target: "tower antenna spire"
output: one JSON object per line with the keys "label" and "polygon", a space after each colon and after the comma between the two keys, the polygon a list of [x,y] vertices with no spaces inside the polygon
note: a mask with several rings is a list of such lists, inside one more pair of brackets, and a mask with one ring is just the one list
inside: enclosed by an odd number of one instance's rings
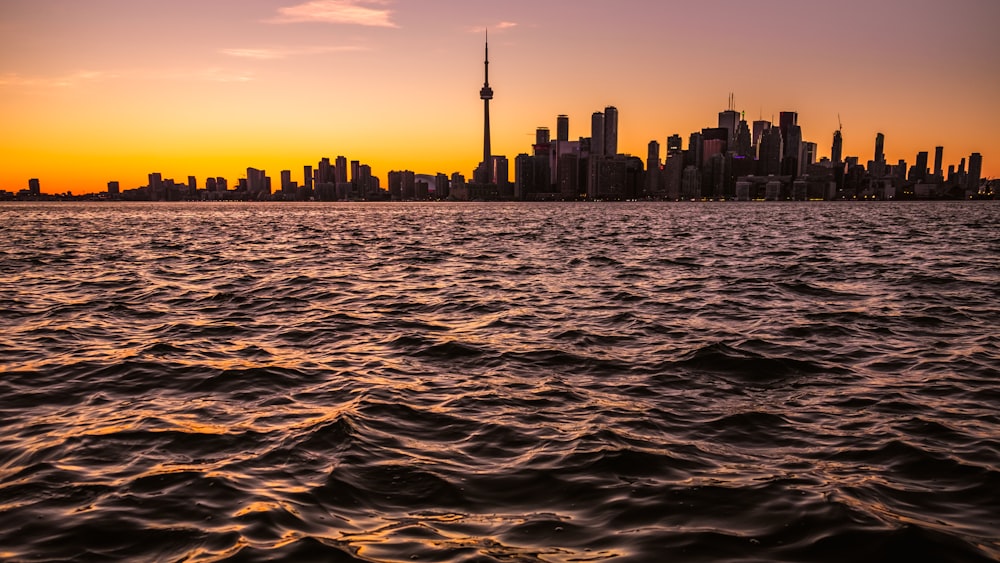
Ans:
{"label": "tower antenna spire", "polygon": [[489,102],[493,96],[493,91],[489,85],[488,72],[489,67],[488,52],[488,28],[486,31],[485,50],[484,71],[484,85],[480,92],[480,97],[484,102],[484,137],[483,148],[482,175],[485,183],[490,183],[491,179],[492,159],[489,108]]}

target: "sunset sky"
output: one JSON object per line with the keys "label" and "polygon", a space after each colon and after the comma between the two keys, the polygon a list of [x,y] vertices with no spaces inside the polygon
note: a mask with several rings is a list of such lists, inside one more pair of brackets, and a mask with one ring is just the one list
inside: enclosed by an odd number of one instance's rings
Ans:
{"label": "sunset sky", "polygon": [[570,115],[570,138],[589,136],[589,114],[614,104],[620,111],[620,151],[644,157],[647,143],[678,132],[686,141],[691,132],[715,125],[731,91],[748,121],[797,110],[805,139],[819,144],[819,156],[828,156],[839,115],[843,123],[845,154],[871,160],[876,132],[884,132],[887,159],[914,162],[916,152],[943,144],[946,167],[975,151],[984,154],[984,177],[1000,176],[1000,53],[996,37],[1000,14],[998,0],[753,0],[679,1],[617,0],[170,0],[0,0],[0,189],[18,191],[36,176],[46,193],[105,191],[108,180],[119,180],[123,189],[145,185],[150,171],[181,182],[193,174],[203,188],[205,176],[224,176],[233,184],[251,166],[265,169],[277,187],[280,170],[289,169],[300,183],[303,166],[340,155],[369,164],[384,183],[389,169],[469,174],[481,157],[483,29],[489,27],[494,153],[513,157],[529,150],[537,126],[555,127],[557,114]]}

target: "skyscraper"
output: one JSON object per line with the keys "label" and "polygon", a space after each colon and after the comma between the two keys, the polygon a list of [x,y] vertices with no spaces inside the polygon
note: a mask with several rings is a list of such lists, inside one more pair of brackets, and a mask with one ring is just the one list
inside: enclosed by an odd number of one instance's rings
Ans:
{"label": "skyscraper", "polygon": [[969,158],[969,162],[967,184],[967,191],[978,193],[981,181],[982,167],[982,155],[979,153],[972,153]]}
{"label": "skyscraper", "polygon": [[755,155],[759,156],[759,147],[764,131],[771,127],[771,122],[763,120],[755,120],[752,125],[752,148]]}
{"label": "skyscraper", "polygon": [[616,107],[612,106],[607,106],[604,112],[604,154],[612,157],[618,154],[618,111]]}
{"label": "skyscraper", "polygon": [[591,135],[591,155],[600,157],[605,155],[605,115],[601,112],[595,112],[592,114]]}
{"label": "skyscraper", "polygon": [[677,134],[673,134],[667,138],[666,145],[667,154],[670,155],[682,152],[682,138]]}
{"label": "skyscraper", "polygon": [[943,168],[943,146],[937,146],[935,149],[934,172],[935,176],[940,178],[942,176]]}
{"label": "skyscraper", "polygon": [[726,140],[727,146],[731,148],[735,146],[735,137],[740,117],[739,113],[731,109],[729,109],[719,113],[718,118],[718,128],[724,128],[729,132]]}
{"label": "skyscraper", "polygon": [[484,78],[484,85],[480,92],[480,97],[484,102],[484,133],[482,166],[484,171],[484,181],[488,183],[493,175],[489,173],[492,166],[492,160],[490,126],[489,103],[493,96],[493,91],[489,85],[488,78],[488,33],[487,33],[485,45]]}
{"label": "skyscraper", "polygon": [[880,131],[876,136],[875,146],[874,161],[877,163],[884,162],[885,159],[884,154],[884,136]]}
{"label": "skyscraper", "polygon": [[557,133],[556,140],[560,142],[568,142],[569,138],[569,117],[566,115],[559,115],[557,118]]}
{"label": "skyscraper", "polygon": [[922,182],[926,180],[927,173],[928,153],[927,151],[922,151],[917,154],[914,173],[911,173],[909,180]]}
{"label": "skyscraper", "polygon": [[779,112],[779,128],[783,144],[787,147],[789,144],[789,137],[788,137],[790,128],[797,126],[797,112]]}
{"label": "skyscraper", "polygon": [[842,150],[843,142],[841,129],[834,132],[831,153],[831,161],[836,164],[842,163]]}

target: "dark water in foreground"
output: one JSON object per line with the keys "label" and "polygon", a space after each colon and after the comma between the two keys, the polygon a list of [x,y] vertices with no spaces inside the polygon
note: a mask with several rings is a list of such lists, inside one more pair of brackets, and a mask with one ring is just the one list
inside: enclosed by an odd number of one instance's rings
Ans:
{"label": "dark water in foreground", "polygon": [[1000,206],[993,203],[900,204],[759,204],[161,205],[7,204],[0,206],[0,560],[292,561],[992,561],[1000,556]]}

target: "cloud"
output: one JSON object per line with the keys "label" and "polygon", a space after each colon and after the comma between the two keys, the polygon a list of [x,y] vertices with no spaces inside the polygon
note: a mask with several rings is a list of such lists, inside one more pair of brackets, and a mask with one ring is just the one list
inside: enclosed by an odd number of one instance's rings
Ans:
{"label": "cloud", "polygon": [[381,27],[398,27],[390,18],[394,11],[373,6],[387,6],[389,0],[311,0],[297,5],[279,8],[277,16],[267,21],[271,23],[291,23],[314,22],[341,24],[348,24]]}
{"label": "cloud", "polygon": [[215,67],[196,69],[153,70],[145,69],[137,69],[117,71],[102,71],[84,70],[60,76],[26,76],[16,73],[0,74],[0,87],[31,88],[62,88],[81,87],[86,84],[115,79],[135,80],[182,81],[235,82],[248,82],[254,80],[253,72],[237,71]]}
{"label": "cloud", "polygon": [[501,22],[487,26],[478,26],[469,28],[469,33],[483,33],[487,31],[503,31],[518,26],[517,22],[502,21]]}
{"label": "cloud", "polygon": [[28,86],[58,87],[63,88],[77,86],[83,83],[94,81],[104,78],[111,78],[118,77],[117,73],[104,71],[82,70],[70,74],[58,76],[24,76],[17,73],[7,73],[0,76],[0,86],[30,87]]}
{"label": "cloud", "polygon": [[367,49],[359,46],[314,46],[310,47],[286,48],[236,48],[222,49],[220,52],[227,55],[240,58],[246,58],[260,60],[277,60],[299,55],[313,55],[336,52],[362,51]]}

